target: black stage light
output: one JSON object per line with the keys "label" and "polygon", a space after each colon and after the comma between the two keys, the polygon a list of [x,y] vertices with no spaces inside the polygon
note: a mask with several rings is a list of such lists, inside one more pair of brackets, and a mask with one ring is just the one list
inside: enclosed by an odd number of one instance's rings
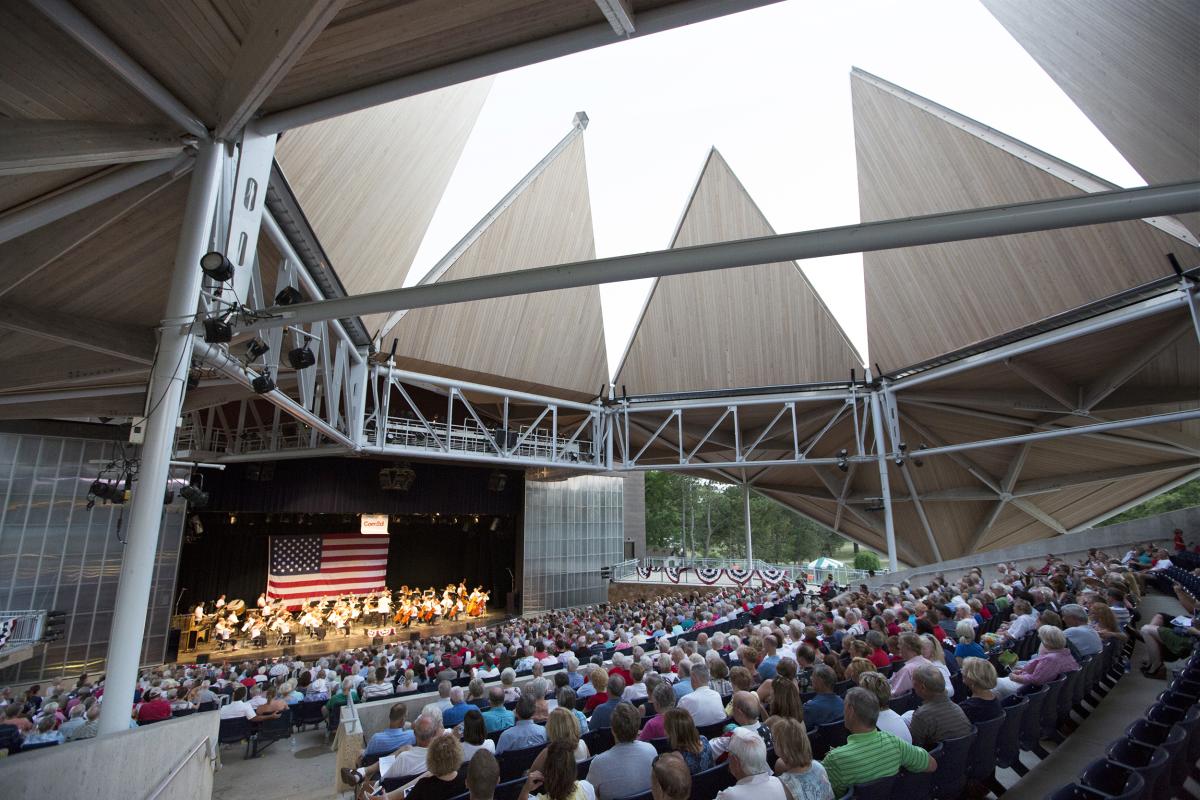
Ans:
{"label": "black stage light", "polygon": [[848,454],[848,449],[842,449],[837,456],[838,459],[837,464],[838,469],[844,472],[848,472],[848,464],[847,460]]}
{"label": "black stage light", "polygon": [[288,362],[294,369],[299,370],[305,369],[312,366],[316,363],[316,356],[310,348],[307,339],[305,344],[300,347],[292,349],[288,354]]}
{"label": "black stage light", "polygon": [[268,371],[264,371],[262,374],[254,378],[251,382],[251,387],[253,391],[259,394],[265,394],[275,390],[276,386],[275,382]]}
{"label": "black stage light", "polygon": [[299,290],[291,286],[287,286],[281,290],[275,297],[274,301],[276,305],[283,306],[289,306],[301,302],[303,298]]}
{"label": "black stage light", "polygon": [[204,320],[204,338],[205,342],[210,344],[227,343],[231,341],[233,333],[232,328],[228,321],[228,315],[224,315],[220,317],[211,317]]}
{"label": "black stage light", "polygon": [[193,484],[189,484],[180,489],[179,493],[189,504],[194,509],[200,509],[206,507],[209,501],[209,494]]}
{"label": "black stage light", "polygon": [[104,500],[111,500],[115,494],[116,486],[106,480],[97,479],[90,485],[89,494]]}
{"label": "black stage light", "polygon": [[898,445],[898,453],[895,459],[896,466],[903,467],[907,448],[907,444],[901,441]]}
{"label": "black stage light", "polygon": [[913,464],[918,468],[923,467],[923,460],[919,456],[920,452],[926,449],[928,447],[924,442],[918,445],[916,453],[911,458]]}
{"label": "black stage light", "polygon": [[246,356],[249,361],[254,361],[266,354],[270,349],[270,345],[256,337],[247,344]]}
{"label": "black stage light", "polygon": [[230,281],[234,274],[234,267],[224,254],[213,250],[201,257],[200,262],[201,269],[209,278],[220,283]]}
{"label": "black stage light", "polygon": [[508,476],[503,471],[494,471],[489,475],[488,482],[488,490],[497,493],[505,491],[507,484]]}

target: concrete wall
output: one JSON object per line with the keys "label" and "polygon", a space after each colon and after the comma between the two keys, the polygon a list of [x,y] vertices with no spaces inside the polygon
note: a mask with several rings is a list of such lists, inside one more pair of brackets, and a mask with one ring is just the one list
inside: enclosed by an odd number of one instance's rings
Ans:
{"label": "concrete wall", "polygon": [[1169,550],[1174,528],[1183,529],[1186,541],[1200,541],[1200,505],[1159,515],[1040,540],[1002,549],[986,551],[970,556],[880,576],[868,582],[871,589],[905,580],[920,584],[940,572],[951,578],[975,566],[983,567],[986,578],[996,574],[989,568],[1001,562],[1016,562],[1020,566],[1027,566],[1027,562],[1040,566],[1048,554],[1071,561],[1078,561],[1092,548],[1104,550],[1111,555],[1123,555],[1128,545],[1135,543],[1156,542],[1165,544]]}
{"label": "concrete wall", "polygon": [[645,473],[638,471],[623,474],[624,484],[624,501],[623,510],[624,540],[626,544],[626,556],[630,544],[632,544],[633,558],[641,559],[646,557],[646,516],[645,493]]}
{"label": "concrete wall", "polygon": [[133,800],[145,798],[169,776],[198,743],[210,740],[184,765],[158,797],[162,800],[205,800],[213,795],[213,765],[208,753],[215,753],[219,722],[218,713],[210,712],[161,722],[153,725],[98,738],[69,743],[5,759],[0,770],[1,796],[15,798],[126,798]]}

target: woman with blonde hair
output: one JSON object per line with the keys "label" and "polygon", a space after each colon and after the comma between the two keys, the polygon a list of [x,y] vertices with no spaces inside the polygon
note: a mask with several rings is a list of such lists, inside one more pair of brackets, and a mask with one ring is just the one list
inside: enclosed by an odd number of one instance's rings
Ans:
{"label": "woman with blonde hair", "polygon": [[963,683],[972,694],[959,705],[971,723],[986,722],[1004,713],[1000,700],[994,692],[998,678],[994,667],[987,659],[976,657],[969,657],[964,660],[962,667]]}
{"label": "woman with blonde hair", "polygon": [[588,716],[598,706],[603,704],[608,700],[607,691],[609,674],[603,669],[595,669],[590,674],[590,682],[596,693],[588,697],[583,709],[584,713]]}
{"label": "woman with blonde hair", "polygon": [[911,734],[908,726],[903,717],[889,707],[891,696],[891,686],[887,678],[877,672],[866,672],[859,676],[858,685],[872,693],[878,701],[880,710],[876,725],[879,730],[891,734],[904,741],[911,744]]}
{"label": "woman with blonde hair", "polygon": [[576,761],[585,761],[590,754],[586,744],[580,737],[580,728],[577,718],[570,710],[563,708],[555,708],[549,715],[546,725],[546,736],[548,742],[561,741],[565,742],[571,746],[575,756]]}
{"label": "woman with blonde hair", "polygon": [[833,790],[825,770],[821,763],[813,759],[811,745],[803,724],[792,719],[779,718],[771,726],[772,736],[777,757],[774,768],[777,777],[785,786],[790,797],[794,800],[834,800]]}
{"label": "woman with blonde hair", "polygon": [[707,738],[699,733],[690,713],[683,709],[671,708],[664,713],[664,727],[670,750],[677,752],[683,757],[693,775],[714,767],[714,757]]}
{"label": "woman with blonde hair", "polygon": [[463,762],[461,745],[457,737],[452,734],[441,734],[430,743],[426,756],[426,773],[414,782],[408,794],[404,793],[404,787],[399,788],[387,795],[388,800],[443,800],[466,792],[465,772],[460,773],[459,768]]}
{"label": "woman with blonde hair", "polygon": [[[577,767],[568,743],[561,741],[553,741],[539,755],[542,761],[539,769],[531,769],[519,796],[519,800],[595,800],[595,789],[589,782],[577,778]],[[530,794],[540,788],[540,794]]]}
{"label": "woman with blonde hair", "polygon": [[942,673],[945,683],[947,694],[952,697],[954,693],[953,684],[945,658],[944,648],[933,634],[926,633],[920,635],[922,654],[936,668]]}
{"label": "woman with blonde hair", "polygon": [[877,671],[875,664],[867,658],[863,657],[854,657],[845,668],[845,678],[858,683],[859,676],[867,672]]}

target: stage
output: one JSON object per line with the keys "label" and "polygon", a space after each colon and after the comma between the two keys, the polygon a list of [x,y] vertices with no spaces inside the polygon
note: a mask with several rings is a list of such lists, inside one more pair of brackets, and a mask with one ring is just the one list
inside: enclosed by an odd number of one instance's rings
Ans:
{"label": "stage", "polygon": [[[194,651],[179,652],[176,664],[194,664],[199,656],[213,662],[274,658],[285,655],[294,656],[307,662],[347,649],[371,646],[372,640],[361,625],[355,625],[350,636],[327,635],[324,640],[310,639],[306,632],[298,636],[296,644],[280,647],[273,644],[277,637],[273,635],[268,638],[268,647],[254,647],[249,645],[249,640],[239,641],[237,649],[219,649],[216,642],[201,642]],[[427,625],[414,625],[407,629],[397,629],[396,635],[383,638],[385,644],[409,641],[414,634],[421,638],[457,634],[466,631],[469,625],[481,628],[503,622],[508,618],[502,610],[488,610],[483,616],[470,620],[445,621]]]}

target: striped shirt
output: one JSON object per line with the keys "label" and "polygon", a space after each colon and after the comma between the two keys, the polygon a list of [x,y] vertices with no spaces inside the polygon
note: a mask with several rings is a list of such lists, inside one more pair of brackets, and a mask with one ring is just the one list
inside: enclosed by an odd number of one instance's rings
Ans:
{"label": "striped shirt", "polygon": [[868,733],[850,734],[846,745],[831,750],[821,762],[825,769],[832,786],[835,797],[841,797],[852,786],[895,774],[903,767],[912,772],[923,772],[929,767],[929,755],[925,750],[906,743],[890,734],[876,730]]}

